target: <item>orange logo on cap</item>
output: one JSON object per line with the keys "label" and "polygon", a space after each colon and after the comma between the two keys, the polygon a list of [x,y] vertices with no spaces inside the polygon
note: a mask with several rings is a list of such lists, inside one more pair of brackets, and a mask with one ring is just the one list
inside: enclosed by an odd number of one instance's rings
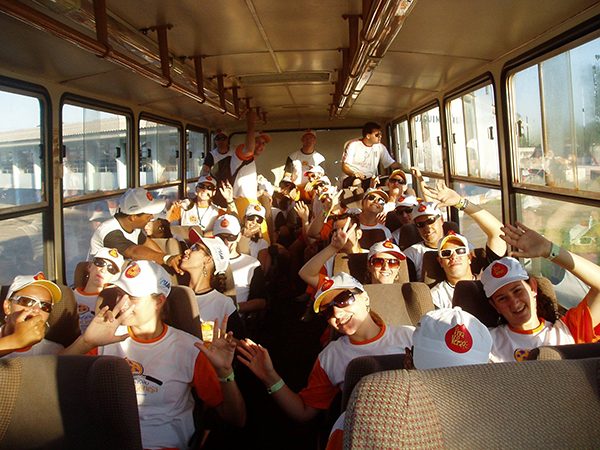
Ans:
{"label": "orange logo on cap", "polygon": [[525,361],[529,357],[530,351],[531,350],[521,349],[517,349],[514,353],[514,357],[516,361]]}
{"label": "orange logo on cap", "polygon": [[153,201],[153,199],[152,195],[148,192],[146,192],[146,195],[149,201]]}
{"label": "orange logo on cap", "polygon": [[402,195],[398,200],[398,202],[403,202],[405,199],[404,195],[403,197]]}
{"label": "orange logo on cap", "polygon": [[330,279],[326,279],[323,284],[322,287],[322,291],[325,291],[329,289],[333,286],[334,282],[334,281]]}
{"label": "orange logo on cap", "polygon": [[227,228],[229,225],[230,224],[228,220],[227,219],[223,219],[221,223],[221,226],[225,228]]}
{"label": "orange logo on cap", "polygon": [[34,280],[46,280],[46,279],[43,273],[41,272],[40,272],[32,278],[34,278]]}
{"label": "orange logo on cap", "polygon": [[388,241],[386,241],[385,243],[384,241],[383,247],[390,249],[394,249],[393,244]]}
{"label": "orange logo on cap", "polygon": [[457,353],[466,353],[471,349],[473,344],[473,340],[471,335],[465,325],[457,325],[446,333],[445,338],[445,342],[449,349]]}
{"label": "orange logo on cap", "polygon": [[141,273],[141,270],[138,264],[134,263],[128,267],[124,275],[128,278],[133,278],[137,276]]}
{"label": "orange logo on cap", "polygon": [[424,204],[421,204],[418,209],[418,212],[424,212],[427,208],[428,207]]}
{"label": "orange logo on cap", "polygon": [[447,236],[456,236],[456,233],[454,231],[450,230],[447,234]]}
{"label": "orange logo on cap", "polygon": [[260,212],[261,210],[261,206],[259,205],[255,205],[254,208],[255,210]]}
{"label": "orange logo on cap", "polygon": [[491,268],[491,273],[494,278],[501,278],[505,276],[508,272],[508,267],[505,265],[501,263],[497,263]]}
{"label": "orange logo on cap", "polygon": [[206,179],[208,181],[212,181],[212,177],[211,176],[207,176]]}
{"label": "orange logo on cap", "polygon": [[117,258],[118,256],[118,251],[116,249],[112,249],[108,252],[110,256]]}
{"label": "orange logo on cap", "polygon": [[143,366],[139,363],[131,360],[127,358],[125,358],[125,360],[129,366],[130,369],[132,373],[132,375],[139,375],[143,374]]}

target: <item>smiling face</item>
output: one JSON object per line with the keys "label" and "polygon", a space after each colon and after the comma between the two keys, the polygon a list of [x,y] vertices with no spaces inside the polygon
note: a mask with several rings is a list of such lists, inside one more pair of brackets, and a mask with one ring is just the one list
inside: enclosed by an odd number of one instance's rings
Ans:
{"label": "smiling face", "polygon": [[443,221],[440,215],[433,223],[426,223],[431,219],[436,216],[427,215],[418,217],[414,220],[415,224],[425,223],[423,227],[416,227],[423,240],[427,246],[433,248],[437,248],[438,241],[444,236],[443,229]]}
{"label": "smiling face", "polygon": [[[4,311],[6,315],[6,323],[10,324],[10,328],[14,330],[16,319],[20,312],[24,310],[26,311],[27,319],[36,316],[40,315],[45,323],[48,320],[50,313],[41,310],[40,305],[36,303],[33,307],[25,307],[17,304],[9,299],[4,300]],[[13,293],[11,297],[14,298],[18,296],[26,296],[37,299],[43,302],[47,302],[52,303],[52,297],[49,291],[44,287],[37,285],[29,285],[22,289]]]}
{"label": "smiling face", "polygon": [[266,141],[265,138],[261,137],[257,137],[255,140],[255,145],[254,156],[257,156],[261,154],[264,150],[266,145]]}
{"label": "smiling face", "polygon": [[209,183],[202,183],[196,186],[196,194],[198,201],[209,201],[214,196],[216,191],[214,186]]}
{"label": "smiling face", "polygon": [[[331,317],[326,321],[337,331],[350,337],[360,330],[369,315],[368,305],[370,300],[367,294],[363,292],[359,294],[354,294],[354,302],[351,304],[343,308],[336,306],[330,306],[331,310]],[[332,301],[329,301],[322,306],[324,307]],[[336,298],[332,296],[331,300]]]}
{"label": "smiling face", "polygon": [[[398,257],[389,253],[375,253],[370,259],[367,266],[368,271],[371,273],[371,282],[374,284],[393,284],[396,277],[399,271],[402,261],[399,261]],[[396,267],[390,267],[390,263]]]}
{"label": "smiling face", "polygon": [[362,207],[363,211],[368,211],[377,214],[381,213],[386,202],[386,201],[382,196],[377,193],[373,192],[365,196],[362,201]]}
{"label": "smiling face", "polygon": [[182,257],[180,264],[181,269],[191,273],[197,271],[201,271],[205,266],[208,273],[212,273],[213,268],[212,258],[208,249],[200,240],[191,249],[187,249]]}
{"label": "smiling face", "polygon": [[[452,252],[452,255],[448,258],[443,258],[438,255],[438,261],[445,273],[448,280],[451,284],[455,284],[459,280],[465,280],[472,279],[473,275],[471,271],[471,260],[472,256],[467,248],[467,253],[462,255],[458,255],[457,252]],[[449,249],[464,248],[464,245],[456,242],[447,241],[441,249]]]}
{"label": "smiling face", "polygon": [[152,220],[154,216],[152,214],[142,213],[141,214],[137,214],[129,216],[131,218],[132,224],[135,229],[144,229],[148,223]]}
{"label": "smiling face", "polygon": [[307,148],[308,147],[314,146],[317,140],[316,136],[312,134],[308,133],[303,136],[302,136],[301,140],[303,144],[303,147]]}
{"label": "smiling face", "polygon": [[506,319],[511,327],[518,330],[531,330],[536,328],[540,324],[537,314],[537,282],[532,277],[528,282],[521,280],[510,283],[497,290],[492,296],[490,303],[495,309],[500,314]]}

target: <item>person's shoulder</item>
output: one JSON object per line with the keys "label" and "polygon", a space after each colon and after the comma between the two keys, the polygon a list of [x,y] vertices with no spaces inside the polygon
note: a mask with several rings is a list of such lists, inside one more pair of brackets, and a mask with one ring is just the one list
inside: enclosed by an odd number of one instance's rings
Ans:
{"label": "person's shoulder", "polygon": [[198,337],[191,334],[187,332],[169,325],[164,325],[168,327],[164,338],[165,340],[170,339],[176,340],[178,342],[188,342],[192,345],[197,342],[202,342]]}

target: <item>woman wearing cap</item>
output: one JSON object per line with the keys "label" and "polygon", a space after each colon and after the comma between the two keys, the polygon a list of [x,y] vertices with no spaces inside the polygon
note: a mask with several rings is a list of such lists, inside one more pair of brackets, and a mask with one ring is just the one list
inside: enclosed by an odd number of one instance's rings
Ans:
{"label": "woman wearing cap", "polygon": [[243,426],[246,417],[244,402],[236,383],[231,363],[235,350],[232,334],[226,332],[227,320],[225,315],[221,327],[216,319],[212,343],[208,348],[196,337],[167,325],[161,321],[161,313],[171,289],[170,277],[164,269],[153,261],[135,261],[125,268],[120,278],[114,284],[117,289],[117,304],[111,312],[107,306],[100,310],[83,335],[63,353],[119,356],[126,359],[132,371],[137,395],[143,447],[147,449],[168,448],[188,448],[188,443],[194,432],[192,385],[198,395],[208,406],[213,407],[223,419],[237,426]]}
{"label": "woman wearing cap", "polygon": [[367,284],[392,284],[397,280],[401,264],[406,264],[406,257],[397,246],[390,241],[382,241],[372,245],[369,251],[367,265],[367,271],[365,279]]}
{"label": "woman wearing cap", "polygon": [[0,334],[2,341],[0,348],[0,357],[12,357],[50,355],[59,353],[64,348],[60,344],[44,339],[47,322],[54,304],[58,303],[62,296],[60,288],[52,282],[45,279],[41,272],[34,276],[17,276],[11,285],[3,305],[5,315],[4,324],[0,329]]}
{"label": "woman wearing cap", "polygon": [[74,291],[77,304],[80,326],[82,334],[93,319],[96,312],[98,295],[104,288],[108,284],[119,277],[125,259],[120,255],[116,249],[111,249],[103,247],[96,254],[88,264],[87,271],[87,280],[84,288],[79,287]]}
{"label": "woman wearing cap", "polygon": [[397,169],[392,172],[387,180],[385,184],[388,188],[388,193],[389,197],[388,201],[384,207],[384,212],[387,213],[393,211],[399,198],[403,196],[406,190],[407,182],[406,175],[403,170]]}
{"label": "woman wearing cap", "polygon": [[[167,214],[168,221],[172,223],[178,221],[184,226],[190,226],[194,225],[199,226],[203,233],[207,233],[212,232],[215,219],[219,216],[225,214],[226,211],[211,202],[217,189],[217,183],[214,177],[208,175],[200,177],[196,185],[196,198],[174,202]],[[238,214],[233,201],[232,192],[232,188],[227,180],[221,184],[220,191],[227,202],[228,207],[227,212],[231,214]]]}
{"label": "woman wearing cap", "polygon": [[566,315],[553,323],[548,323],[537,315],[537,282],[529,276],[523,267],[516,259],[508,257],[496,261],[486,268],[481,277],[485,293],[491,305],[508,322],[490,330],[493,338],[492,360],[498,362],[521,360],[526,359],[531,349],[544,345],[560,345],[578,343],[597,342],[600,338],[600,267],[587,260],[556,245],[538,233],[517,222],[515,226],[507,225],[501,229],[506,234],[501,237],[509,244],[521,250],[510,252],[511,256],[528,258],[543,257],[567,270],[592,288],[577,307],[568,310]]}
{"label": "woman wearing cap", "polygon": [[246,331],[232,299],[223,293],[226,289],[227,277],[225,272],[229,263],[229,251],[221,239],[214,237],[201,237],[193,228],[190,232],[190,239],[193,244],[190,249],[185,251],[181,261],[181,268],[190,274],[190,282],[189,286],[196,293],[201,321],[212,327],[215,317],[229,316],[228,328],[238,339],[246,336]]}
{"label": "woman wearing cap", "polygon": [[268,351],[264,348],[248,340],[241,342],[239,359],[251,369],[264,384],[279,406],[292,418],[299,421],[305,421],[314,418],[320,410],[327,410],[335,397],[343,386],[345,371],[349,362],[356,357],[367,355],[404,353],[406,347],[411,347],[414,327],[406,326],[387,327],[370,309],[370,300],[363,287],[357,280],[345,273],[339,273],[330,278],[319,274],[319,270],[329,258],[345,245],[349,233],[353,232],[354,224],[350,229],[346,227],[335,234],[332,244],[315,256],[303,267],[301,274],[304,280],[318,290],[315,296],[314,311],[323,314],[329,325],[344,336],[328,345],[319,355],[310,375],[308,386],[298,394],[289,389],[274,369]]}
{"label": "woman wearing cap", "polygon": [[250,204],[245,211],[242,232],[243,235],[249,239],[250,255],[259,260],[264,272],[268,273],[271,263],[271,257],[268,249],[269,245],[263,236],[261,226],[265,220],[265,216],[266,212],[263,206],[259,204]]}

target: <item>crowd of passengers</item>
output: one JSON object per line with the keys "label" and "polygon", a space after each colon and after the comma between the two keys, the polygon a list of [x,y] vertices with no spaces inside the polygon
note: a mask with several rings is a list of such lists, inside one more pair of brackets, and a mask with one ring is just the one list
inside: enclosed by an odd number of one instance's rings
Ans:
{"label": "crowd of passengers", "polygon": [[[520,223],[503,225],[496,217],[439,181],[435,187],[426,186],[418,170],[413,169],[413,176],[420,184],[423,200],[407,187],[407,176],[381,143],[381,127],[373,122],[365,124],[362,137],[346,144],[342,161],[343,178],[335,185],[322,167],[325,158],[315,150],[317,134],[309,129],[301,135],[302,147],[288,156],[283,178],[276,188],[257,173],[255,161],[266,149],[272,137],[255,129],[256,113],[248,113],[245,143],[231,149],[227,135],[219,131],[195,188],[195,197],[168,204],[141,188],[130,189],[121,197],[115,216],[98,226],[91,240],[86,285],[75,289],[81,334],[67,349],[44,338],[53,305],[61,301],[62,289],[41,274],[16,276],[3,303],[5,318],[0,340],[0,358],[54,354],[116,355],[127,359],[134,376],[144,448],[187,448],[194,431],[192,386],[200,399],[226,421],[241,428],[246,420],[245,402],[235,380],[235,364],[244,364],[258,377],[280,409],[297,421],[309,421],[321,410],[327,410],[344,383],[345,369],[351,360],[363,355],[406,354],[406,369],[418,369],[521,360],[536,346],[597,342],[600,329],[600,267],[564,249]],[[268,350],[249,338],[273,294],[307,302],[306,322],[319,313],[330,326],[305,388],[296,393],[287,386],[272,363]],[[446,278],[430,289],[435,309],[424,315],[418,326],[387,326],[371,307],[364,285],[346,272],[334,273],[336,254],[367,253],[366,284],[395,284],[408,269],[411,281],[422,281],[424,253],[434,252]],[[579,305],[552,324],[537,316],[537,284],[515,257],[546,258],[571,273],[592,288]],[[204,340],[163,323],[161,312],[167,302],[174,279],[183,280],[195,292]],[[503,318],[502,323],[488,330],[478,319],[453,305],[454,287],[459,281],[481,279],[486,299]],[[466,237],[454,232],[444,233],[444,210],[452,207],[469,215],[486,235],[486,265],[480,273],[472,272],[473,249]],[[402,229],[412,223],[423,240],[400,250]],[[178,239],[183,252],[167,255],[156,242],[164,237]],[[328,448],[341,448],[342,417],[334,426]],[[361,237],[378,229],[382,239],[367,248],[361,248]],[[116,306],[102,306],[102,290],[116,289]],[[188,236],[172,235],[170,225],[187,226]],[[379,166],[392,170],[383,185],[379,184]],[[225,294],[230,275],[233,279],[236,300]],[[348,207],[348,198],[358,199],[361,208]]]}

